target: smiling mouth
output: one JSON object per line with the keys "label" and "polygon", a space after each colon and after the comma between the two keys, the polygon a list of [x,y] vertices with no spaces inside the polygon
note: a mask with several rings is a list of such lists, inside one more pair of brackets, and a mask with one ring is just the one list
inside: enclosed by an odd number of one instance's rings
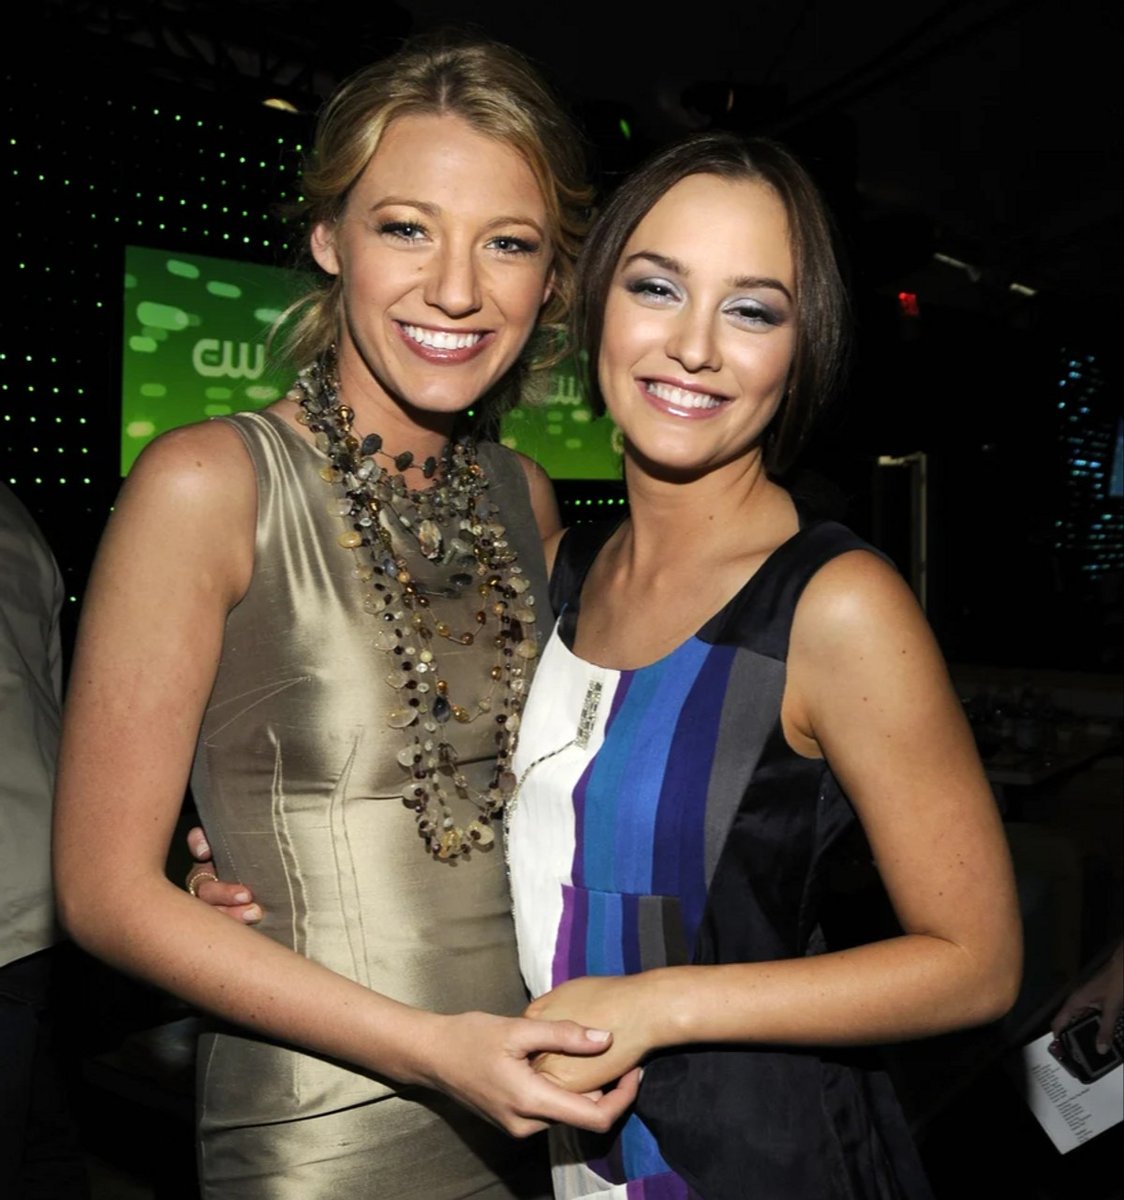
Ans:
{"label": "smiling mouth", "polygon": [[725,402],[725,398],[711,393],[689,390],[662,381],[646,380],[642,385],[647,393],[664,404],[678,409],[691,410],[715,410]]}
{"label": "smiling mouth", "polygon": [[399,327],[407,338],[419,346],[429,350],[442,351],[453,351],[470,349],[478,345],[485,335],[477,331],[468,331],[461,333],[431,329],[421,326],[399,322]]}

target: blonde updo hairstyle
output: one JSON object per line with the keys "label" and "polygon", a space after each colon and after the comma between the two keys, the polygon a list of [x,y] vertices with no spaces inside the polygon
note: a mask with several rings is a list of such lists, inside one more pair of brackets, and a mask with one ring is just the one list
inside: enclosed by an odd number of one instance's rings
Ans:
{"label": "blonde updo hairstyle", "polygon": [[[445,33],[413,40],[394,55],[360,70],[339,87],[320,113],[314,144],[305,164],[300,212],[305,224],[305,249],[316,225],[335,222],[342,215],[351,190],[376,151],[384,132],[395,119],[410,115],[456,114],[479,132],[513,148],[528,164],[543,194],[553,255],[554,287],[540,317],[539,330],[562,329],[573,299],[575,261],[590,218],[591,191],[586,181],[582,139],[565,111],[533,67],[515,50],[498,43]],[[304,366],[330,347],[339,336],[341,278],[324,274],[316,290],[303,297],[289,313],[298,313],[285,339],[286,354],[295,365]],[[539,350],[536,359],[550,358]]]}

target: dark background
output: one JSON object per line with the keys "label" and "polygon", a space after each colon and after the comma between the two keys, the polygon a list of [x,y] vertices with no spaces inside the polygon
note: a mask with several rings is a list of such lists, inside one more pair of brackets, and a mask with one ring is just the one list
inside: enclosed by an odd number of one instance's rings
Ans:
{"label": "dark background", "polygon": [[[904,473],[875,469],[876,456],[927,452],[929,471],[929,615],[951,661],[1119,671],[1120,584],[1124,547],[1121,500],[1103,496],[1103,476],[1075,478],[1071,461],[1092,439],[1107,444],[1119,415],[1121,164],[1120,5],[1095,1],[943,3],[711,3],[662,18],[645,9],[579,2],[549,7],[491,1],[472,6],[474,26],[531,54],[571,102],[588,135],[597,182],[605,192],[646,151],[691,129],[722,126],[781,137],[801,153],[830,197],[851,265],[859,351],[848,393],[805,460],[857,529],[880,543],[909,571]],[[346,73],[394,49],[407,34],[465,16],[462,6],[418,1],[349,7],[338,0],[90,3],[47,0],[24,14],[32,23],[5,58],[9,212],[8,312],[0,336],[0,471],[44,524],[76,599],[118,484],[122,250],[126,242],[273,263],[290,261],[290,245],[275,208],[291,194],[316,107]],[[1056,405],[1071,360],[1082,364],[1073,388],[1086,392],[1076,452]],[[559,486],[571,519],[584,488]],[[262,100],[286,97],[298,114],[263,109]],[[898,293],[916,295],[919,316],[903,316]]]}
{"label": "dark background", "polygon": [[[1013,695],[1042,672],[1094,673],[1119,695],[1124,509],[1105,493],[1107,456],[1120,414],[1121,244],[1121,5],[1097,0],[859,3],[807,0],[702,4],[665,10],[603,3],[525,4],[483,0],[470,10],[477,28],[532,55],[570,101],[588,136],[596,181],[605,192],[647,151],[694,128],[725,127],[780,137],[800,153],[829,195],[850,264],[858,332],[858,358],[848,390],[806,458],[804,481],[910,570],[907,470],[876,467],[878,456],[926,453],[929,471],[929,614],[949,661],[997,670]],[[38,517],[65,572],[71,634],[90,561],[118,487],[123,254],[126,243],[283,265],[293,252],[276,209],[295,194],[299,161],[319,104],[348,72],[395,49],[408,34],[466,15],[464,7],[419,1],[351,6],[336,0],[159,0],[99,3],[46,0],[21,9],[3,60],[5,119],[0,162],[8,187],[6,310],[0,336],[0,473]],[[65,1033],[85,1144],[123,1173],[98,1196],[190,1195],[190,1060],[180,1039],[159,1040],[186,1012],[165,998],[79,956],[63,973]],[[926,1150],[944,1199],[988,1195],[1108,1197],[1119,1140],[1099,1139],[1063,1161],[993,1076],[930,1128]],[[1119,924],[1119,761],[1076,844],[1097,851],[1080,880],[1057,883],[1084,911],[1079,962]],[[1059,824],[1042,799],[1049,837],[1032,885],[1057,876]],[[580,502],[614,489],[561,482],[558,487],[568,519],[582,516]],[[936,1048],[920,1077],[928,1083],[942,1058],[949,1076],[965,1064],[964,1047]],[[296,106],[297,114],[262,107],[278,95]],[[918,316],[905,315],[899,293],[915,295]],[[990,1156],[990,1167],[971,1180],[975,1154]]]}

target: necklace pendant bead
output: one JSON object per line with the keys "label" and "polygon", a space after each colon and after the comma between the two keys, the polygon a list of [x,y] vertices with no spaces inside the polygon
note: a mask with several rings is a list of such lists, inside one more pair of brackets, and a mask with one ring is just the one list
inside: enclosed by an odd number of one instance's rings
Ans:
{"label": "necklace pendant bead", "polygon": [[466,832],[472,841],[481,847],[488,847],[494,843],[495,835],[492,829],[478,820],[473,820],[467,828]]}
{"label": "necklace pendant bead", "polygon": [[[449,862],[494,844],[495,834],[488,824],[515,785],[509,768],[513,735],[526,683],[522,664],[539,653],[530,628],[525,635],[520,622],[531,625],[533,598],[527,596],[511,619],[508,602],[529,587],[487,493],[488,481],[469,440],[459,440],[418,464],[413,453],[387,454],[377,433],[359,439],[352,431],[354,412],[339,400],[334,347],[300,375],[293,395],[300,405],[298,420],[310,429],[327,462],[319,473],[340,492],[328,511],[349,525],[337,540],[343,549],[363,550],[353,569],[366,586],[363,608],[377,618],[372,630],[373,649],[391,656],[384,679],[394,693],[384,720],[391,729],[417,729],[395,753],[396,763],[413,777],[403,803],[415,813],[416,827],[430,855]],[[482,695],[465,705],[452,703],[430,644],[436,636],[465,647],[474,645],[478,632],[485,635],[481,645],[494,648],[491,665],[480,663]],[[495,743],[496,765],[491,784],[484,792],[473,788],[458,766],[458,748],[449,736],[450,724],[467,725],[496,706],[499,711],[471,744],[474,758],[488,741]],[[454,793],[475,805],[480,814],[464,828],[458,828],[448,802]],[[432,485],[412,490],[402,473],[415,466]],[[397,475],[375,462],[376,454],[392,462]],[[467,590],[475,585],[477,604]],[[484,633],[492,615],[496,626]]]}
{"label": "necklace pendant bead", "polygon": [[442,532],[440,527],[433,519],[426,519],[420,523],[417,532],[419,547],[425,557],[432,560],[440,554],[442,543]]}
{"label": "necklace pendant bead", "polygon": [[397,636],[388,628],[384,626],[377,628],[372,638],[372,642],[377,649],[384,651],[392,651],[397,644]]}

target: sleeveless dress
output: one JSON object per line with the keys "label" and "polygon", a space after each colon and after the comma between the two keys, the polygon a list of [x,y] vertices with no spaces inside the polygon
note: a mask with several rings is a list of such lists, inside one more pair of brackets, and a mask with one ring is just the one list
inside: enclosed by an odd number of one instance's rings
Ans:
{"label": "sleeveless dress", "polygon": [[[410,1005],[447,1013],[473,1009],[515,1016],[527,1003],[517,964],[501,844],[451,865],[431,859],[400,796],[409,773],[395,759],[407,735],[387,725],[386,714],[397,694],[386,682],[391,657],[371,644],[374,618],[364,609],[365,588],[355,575],[355,556],[336,542],[345,525],[333,509],[334,490],[319,474],[328,459],[277,416],[248,413],[227,418],[243,438],[257,474],[258,502],[254,569],[248,592],[228,616],[220,666],[202,725],[191,785],[221,877],[247,880],[264,910],[261,933],[364,985]],[[198,1054],[198,1120],[202,1193],[209,1198],[440,1200],[542,1196],[548,1189],[545,1146],[513,1140],[438,1093],[397,1084],[231,1028],[203,1037]],[[525,477],[514,455],[497,445],[480,445],[479,458],[510,540],[546,616],[546,580]],[[452,694],[480,695],[493,652],[483,645],[442,649],[440,662]],[[485,782],[494,747],[492,721],[478,720],[457,729],[463,769],[477,786]],[[409,568],[422,580],[429,566],[414,544]],[[475,813],[455,812],[462,825]]]}
{"label": "sleeveless dress", "polygon": [[[533,996],[578,976],[631,973],[667,965],[769,961],[831,950],[823,926],[831,906],[830,865],[859,827],[854,812],[825,763],[792,752],[779,723],[789,636],[796,603],[812,574],[837,554],[868,547],[842,526],[822,521],[806,525],[773,553],[733,599],[694,636],[651,665],[623,671],[595,666],[572,653],[582,582],[612,527],[578,526],[561,543],[552,581],[552,601],[561,615],[543,654],[522,724],[515,764],[520,786],[506,820],[520,965]],[[550,1132],[557,1200],[860,1200],[931,1196],[888,1079],[869,1049],[725,1046],[660,1053],[648,1060],[635,1112],[607,1139],[556,1128]]]}

